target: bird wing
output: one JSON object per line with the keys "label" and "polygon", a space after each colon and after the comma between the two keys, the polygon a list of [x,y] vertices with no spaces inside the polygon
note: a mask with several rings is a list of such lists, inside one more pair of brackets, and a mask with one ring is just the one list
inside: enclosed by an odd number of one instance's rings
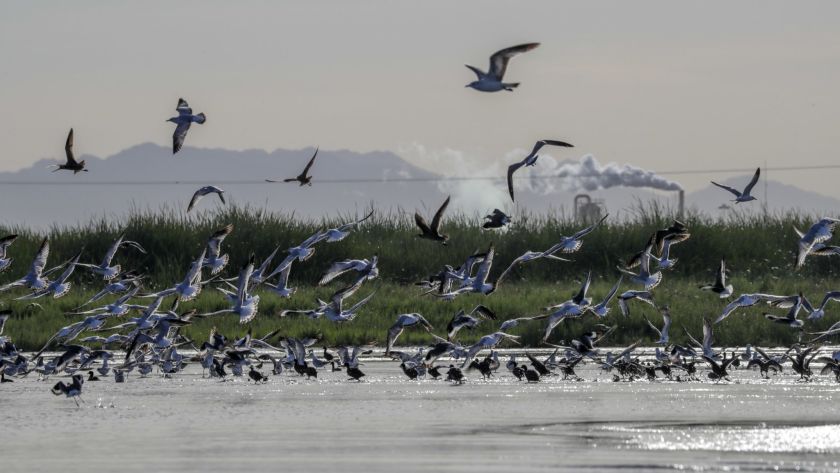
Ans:
{"label": "bird wing", "polygon": [[353,266],[360,260],[344,260],[340,261],[334,262],[321,278],[318,283],[318,285],[324,285],[353,268]]}
{"label": "bird wing", "polygon": [[428,234],[432,232],[428,224],[424,218],[417,212],[415,212],[415,223],[420,229],[423,234]]}
{"label": "bird wing", "polygon": [[752,192],[751,191],[756,184],[760,176],[760,171],[761,167],[757,168],[751,180],[744,189],[743,193],[748,195]]}
{"label": "bird wing", "polygon": [[[193,195],[189,203],[187,210],[187,212],[190,212],[194,207],[204,196],[203,192],[202,194],[202,189],[198,189]],[[219,194],[220,196],[221,198],[221,194]]]}
{"label": "bird wing", "polygon": [[598,226],[605,221],[609,214],[606,214],[597,222],[592,225],[581,230],[574,234],[571,238],[577,240],[590,233]]}
{"label": "bird wing", "polygon": [[251,254],[248,262],[243,267],[240,272],[237,290],[237,295],[239,304],[243,304],[247,297],[248,286],[252,272],[253,273],[255,258],[254,254]]}
{"label": "bird wing", "polygon": [[616,283],[611,289],[610,291],[604,299],[601,304],[605,307],[610,302],[617,292],[621,284],[623,279],[623,275],[621,275]]}
{"label": "bird wing", "polygon": [[74,132],[72,128],[71,128],[68,134],[65,147],[65,151],[66,155],[67,165],[77,165],[77,161],[75,159],[73,150],[74,140]]}
{"label": "bird wing", "polygon": [[725,283],[726,279],[726,267],[725,260],[721,259],[720,265],[716,280],[716,285],[722,288],[726,287]]}
{"label": "bird wing", "polygon": [[496,320],[497,318],[496,314],[491,310],[485,306],[480,304],[473,309],[472,313],[475,313],[485,318],[492,320]]}
{"label": "bird wing", "polygon": [[492,76],[499,81],[503,79],[509,59],[516,55],[529,51],[539,46],[539,43],[527,43],[503,49],[490,56],[490,66],[488,71],[488,75]]}
{"label": "bird wing", "polygon": [[34,259],[31,265],[31,272],[39,276],[41,275],[46,265],[50,250],[49,246],[49,242],[48,238],[44,238]]}
{"label": "bird wing", "polygon": [[432,220],[431,229],[435,232],[439,232],[442,219],[445,212],[450,202],[450,195],[447,198],[435,214]]}
{"label": "bird wing", "polygon": [[479,80],[485,75],[484,72],[477,68],[473,66],[464,64],[466,65],[465,66],[476,74],[478,80]]}
{"label": "bird wing", "polygon": [[487,281],[492,264],[494,256],[494,247],[492,242],[484,259],[479,267],[475,277],[476,281],[478,281],[483,284]]}
{"label": "bird wing", "polygon": [[119,248],[122,244],[122,242],[125,236],[124,232],[119,235],[119,236],[112,244],[109,248],[104,257],[101,266],[104,267],[108,267],[110,264]]}
{"label": "bird wing", "polygon": [[509,273],[511,271],[522,262],[534,255],[539,253],[529,251],[524,254],[520,256],[513,260],[510,264],[498,277],[495,282],[495,286],[497,290],[502,281]]}
{"label": "bird wing", "polygon": [[741,192],[731,187],[717,183],[713,181],[709,181],[716,186],[726,190],[733,194],[737,197],[739,197],[743,194]]}
{"label": "bird wing", "polygon": [[511,197],[512,201],[515,201],[514,195],[513,178],[514,173],[520,168],[525,165],[525,160],[512,164],[508,167],[507,174],[507,180],[509,193]]}
{"label": "bird wing", "polygon": [[183,98],[179,98],[178,103],[176,107],[176,111],[181,115],[192,115],[192,110],[188,104]]}
{"label": "bird wing", "polygon": [[305,167],[301,175],[303,176],[307,176],[317,156],[319,148],[317,146],[316,148],[313,155]]}
{"label": "bird wing", "polygon": [[181,150],[184,143],[185,138],[190,127],[192,122],[187,121],[183,121],[179,122],[173,134],[173,154]]}
{"label": "bird wing", "polygon": [[210,250],[210,255],[215,258],[218,258],[221,252],[221,245],[225,238],[232,232],[234,228],[234,224],[229,224],[224,227],[218,231],[214,232],[208,240],[208,246]]}
{"label": "bird wing", "polygon": [[662,338],[662,332],[645,316],[644,318],[650,328],[656,333],[658,337]]}

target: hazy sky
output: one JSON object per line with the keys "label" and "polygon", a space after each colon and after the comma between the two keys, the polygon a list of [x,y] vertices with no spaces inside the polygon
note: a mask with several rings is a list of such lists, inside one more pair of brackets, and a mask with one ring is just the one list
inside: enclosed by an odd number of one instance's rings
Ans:
{"label": "hazy sky", "polygon": [[[618,161],[658,170],[836,163],[840,128],[840,2],[741,1],[687,2],[661,1],[509,2],[467,1],[320,1],[316,2],[180,1],[113,2],[105,1],[3,2],[0,6],[0,143],[4,144],[0,170],[18,169],[44,157],[60,157],[67,129],[75,126],[77,152],[106,156],[143,141],[169,144],[173,125],[166,123],[180,95],[209,117],[205,125],[192,130],[186,145],[229,148],[301,148],[317,144],[326,149],[405,151],[416,165],[431,166],[419,150],[459,150],[476,163],[507,160],[512,149],[529,148],[536,138],[563,138],[578,146],[570,153],[553,153],[557,157],[576,157],[592,152],[601,162]],[[489,54],[501,48],[528,41],[541,41],[542,47],[513,59],[506,79],[523,83],[515,93],[486,94],[463,88],[474,77],[464,63],[486,68]],[[779,173],[771,177],[836,196],[838,171]],[[705,184],[711,176],[672,176],[691,190]],[[436,171],[458,173],[463,168],[448,170],[436,159]]]}

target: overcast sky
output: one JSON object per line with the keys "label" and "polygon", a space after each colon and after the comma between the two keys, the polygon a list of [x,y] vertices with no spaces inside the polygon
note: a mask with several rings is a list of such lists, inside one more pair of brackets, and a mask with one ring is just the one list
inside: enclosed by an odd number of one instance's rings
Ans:
{"label": "overcast sky", "polygon": [[[796,165],[836,163],[840,130],[840,2],[741,1],[687,2],[661,1],[509,2],[467,1],[320,1],[316,2],[182,1],[113,2],[105,1],[4,1],[0,7],[0,142],[3,146],[1,171],[22,168],[39,159],[61,157],[67,129],[75,127],[77,152],[106,156],[143,141],[170,144],[172,125],[163,121],[172,115],[179,95],[208,117],[207,123],[192,130],[186,145],[235,149],[320,147],[402,152],[417,165],[431,166],[418,148],[437,152],[454,148],[476,163],[509,160],[511,150],[529,148],[536,138],[560,138],[576,144],[574,151],[552,153],[560,158],[592,153],[602,162],[626,162],[656,170]],[[506,79],[523,83],[514,93],[485,94],[463,87],[474,78],[464,63],[486,68],[489,54],[501,48],[528,41],[542,42],[541,47],[512,60]],[[775,178],[838,197],[837,171],[777,173]],[[672,176],[691,190],[724,175]]]}

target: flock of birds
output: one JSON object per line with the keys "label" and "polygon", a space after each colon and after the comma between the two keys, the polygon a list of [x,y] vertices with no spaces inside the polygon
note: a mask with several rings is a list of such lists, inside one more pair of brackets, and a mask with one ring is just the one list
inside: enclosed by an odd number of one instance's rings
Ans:
{"label": "flock of birds", "polygon": [[[61,264],[48,268],[50,241],[45,237],[24,276],[0,286],[0,293],[23,289],[15,300],[34,300],[44,297],[60,298],[71,292],[74,272],[81,267],[102,280],[105,287],[69,314],[83,318],[57,331],[39,351],[27,356],[2,332],[12,313],[10,309],[0,311],[0,380],[5,383],[35,372],[40,379],[70,375],[70,382],[57,382],[51,392],[79,401],[84,382],[111,375],[120,384],[135,369],[142,378],[156,372],[165,377],[177,376],[190,363],[201,365],[204,375],[225,380],[229,376],[247,376],[257,384],[269,379],[261,370],[266,363],[274,376],[287,372],[316,379],[320,370],[342,371],[352,380],[361,381],[360,357],[374,352],[374,345],[315,348],[319,339],[283,337],[276,330],[257,339],[250,330],[240,339],[229,339],[214,328],[201,344],[180,332],[197,319],[234,315],[244,325],[258,317],[261,290],[276,297],[291,298],[297,289],[288,285],[291,268],[309,261],[319,244],[341,242],[374,214],[334,228],[322,229],[287,251],[275,266],[280,247],[259,261],[253,253],[234,277],[223,277],[230,262],[222,244],[235,228],[230,224],[211,234],[180,280],[157,292],[143,292],[143,275],[114,262],[121,248],[146,253],[141,243],[118,236],[99,263],[82,262],[83,250]],[[531,382],[556,374],[566,379],[579,379],[574,369],[581,363],[595,363],[616,380],[657,379],[657,372],[676,381],[697,380],[698,362],[707,363],[709,380],[730,380],[729,368],[743,362],[767,376],[770,371],[781,372],[787,362],[803,381],[812,378],[811,361],[824,362],[821,374],[832,373],[840,383],[840,351],[825,355],[819,343],[840,333],[840,322],[775,356],[748,345],[744,353],[714,349],[714,326],[738,310],[766,302],[771,309],[787,310],[785,314],[764,313],[767,320],[804,332],[803,310],[809,320],[823,318],[828,303],[840,300],[840,290],[826,293],[817,307],[803,295],[742,294],[729,302],[715,320],[704,320],[702,342],[688,334],[691,344],[683,346],[670,341],[671,307],[656,305],[655,290],[663,281],[663,273],[678,264],[673,251],[691,236],[688,227],[676,219],[670,227],[654,231],[638,252],[617,268],[621,273],[612,288],[597,301],[588,296],[593,274],[587,274],[579,290],[570,299],[546,308],[540,315],[502,320],[484,303],[469,311],[458,310],[440,335],[421,313],[398,314],[385,335],[384,355],[399,361],[401,370],[411,379],[428,376],[462,384],[465,370],[475,370],[488,379],[502,366],[497,349],[503,343],[518,344],[520,336],[509,333],[521,325],[541,323],[542,345],[555,349],[546,360],[525,352],[526,364],[512,355],[504,364],[514,377]],[[586,236],[597,230],[606,217],[568,236],[559,236],[556,243],[547,249],[524,252],[493,278],[494,246],[467,256],[458,266],[445,265],[417,284],[424,294],[448,301],[469,293],[492,296],[518,266],[540,260],[563,262],[582,247]],[[354,296],[379,275],[377,254],[368,258],[337,261],[325,269],[318,286],[342,279],[346,282],[326,301],[318,299],[313,307],[283,311],[280,315],[325,319],[340,325],[353,322],[376,293],[374,289],[358,299]],[[641,339],[617,353],[602,353],[598,347],[618,326],[605,324],[615,302],[626,319],[637,302],[659,308],[662,325],[646,320],[658,346],[652,357],[640,356]],[[538,47],[536,42],[500,50],[491,56],[487,73],[468,65],[478,78],[466,86],[483,92],[512,91],[520,84],[503,82],[509,58]],[[807,257],[840,254],[840,247],[827,245],[839,220],[823,218],[800,235],[794,267],[802,267]],[[429,223],[419,212],[414,215],[420,238],[446,245],[449,238],[442,228],[450,197],[446,198]],[[192,123],[205,124],[206,115],[194,113],[185,100],[180,99],[176,111],[173,153],[180,151]],[[223,293],[229,306],[215,312],[178,311],[179,304],[196,299],[208,285]],[[594,326],[567,344],[550,343],[553,330],[565,320],[594,317]],[[567,141],[538,140],[527,157],[509,166],[507,174],[508,191],[514,200],[513,175],[519,168],[535,166],[543,146],[572,147]],[[393,349],[403,331],[425,329],[433,341],[413,353]],[[727,280],[726,264],[722,260],[714,282],[700,288],[728,301],[736,293]],[[74,159],[72,128],[66,141],[66,161],[54,170],[86,171],[85,162]],[[15,234],[0,239],[0,272],[11,268]],[[475,330],[487,323],[497,327],[468,346],[457,341],[461,329]],[[483,229],[498,229],[509,225],[512,218],[497,208],[484,218]],[[312,186],[311,172],[318,150],[297,177],[266,180]],[[760,175],[760,169],[742,191],[715,183],[733,194],[737,203],[757,200],[750,194]],[[224,189],[210,185],[197,189],[189,203],[189,212],[206,196],[215,193],[224,204]],[[636,288],[620,291],[625,280]],[[93,307],[108,296],[113,301]],[[194,354],[181,354],[183,348],[194,350]]]}

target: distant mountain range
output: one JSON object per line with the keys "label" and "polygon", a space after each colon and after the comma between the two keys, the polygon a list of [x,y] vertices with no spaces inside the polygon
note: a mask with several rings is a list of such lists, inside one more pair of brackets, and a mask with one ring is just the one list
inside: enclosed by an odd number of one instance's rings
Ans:
{"label": "distant mountain range", "polygon": [[[574,193],[555,191],[545,195],[530,191],[524,185],[522,191],[517,190],[517,209],[509,201],[503,175],[496,181],[435,181],[442,175],[416,167],[392,152],[358,153],[346,150],[320,151],[312,170],[314,186],[301,188],[296,184],[266,183],[263,179],[293,177],[300,172],[314,150],[238,151],[186,147],[174,157],[168,148],[148,143],[131,147],[105,159],[87,155],[79,158],[86,160],[90,172],[73,175],[63,172],[51,173],[47,168],[52,161],[42,160],[23,170],[0,173],[0,198],[3,224],[42,227],[53,225],[70,225],[94,218],[120,216],[132,208],[160,209],[166,207],[184,211],[193,192],[200,186],[211,184],[224,188],[229,202],[314,218],[361,213],[372,204],[379,209],[392,212],[422,210],[432,212],[449,193],[453,196],[450,211],[481,215],[499,206],[510,212],[523,209],[535,213],[550,211],[571,214]],[[813,213],[833,213],[840,208],[840,200],[770,180],[767,184],[771,212],[798,209]],[[654,202],[676,209],[677,193],[619,187],[591,192],[591,198],[602,200],[610,213],[617,217],[631,215],[638,204]],[[729,200],[728,193],[711,186],[685,195],[686,207],[715,215],[728,211],[718,209]],[[198,205],[197,214],[220,206],[218,199],[208,198]],[[737,186],[747,182],[750,176],[738,176],[722,182]],[[756,194],[763,200],[763,186],[760,182]],[[86,182],[92,185],[67,185]],[[752,206],[759,211],[761,203]]]}

